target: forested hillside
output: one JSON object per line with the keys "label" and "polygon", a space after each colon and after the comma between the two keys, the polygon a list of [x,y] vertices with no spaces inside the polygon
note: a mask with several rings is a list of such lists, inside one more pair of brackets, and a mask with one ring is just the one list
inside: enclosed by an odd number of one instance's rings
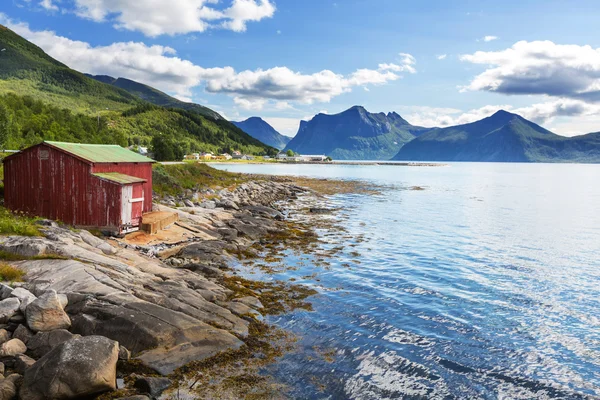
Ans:
{"label": "forested hillside", "polygon": [[[268,146],[253,138],[206,107],[173,101],[165,106],[155,105],[123,89],[91,78],[51,58],[38,47],[22,38],[10,30],[0,25],[0,48],[6,49],[0,53],[0,143],[0,147],[8,149],[20,149],[44,140],[96,143],[112,143],[124,146],[135,144],[152,147],[155,143],[165,150],[158,153],[176,161],[185,153],[204,151],[218,152],[238,150],[250,154],[276,154],[277,150]],[[150,87],[129,81],[129,88],[142,88],[145,93],[155,93],[162,102],[171,97]],[[188,104],[187,110],[175,107],[182,104]]]}

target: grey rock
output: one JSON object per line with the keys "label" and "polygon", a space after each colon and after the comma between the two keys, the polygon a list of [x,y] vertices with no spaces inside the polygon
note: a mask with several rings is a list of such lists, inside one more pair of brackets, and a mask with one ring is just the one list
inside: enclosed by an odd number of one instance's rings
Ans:
{"label": "grey rock", "polygon": [[34,331],[49,331],[57,329],[68,329],[71,325],[71,321],[69,317],[65,312],[58,296],[55,290],[49,290],[26,307],[26,317],[29,328]]}
{"label": "grey rock", "polygon": [[185,206],[189,207],[193,207],[195,206],[193,202],[187,199],[186,198],[183,202]]}
{"label": "grey rock", "polygon": [[238,219],[233,219],[226,222],[229,226],[237,231],[239,236],[247,237],[253,240],[257,240],[266,235],[269,231],[270,227],[265,225],[260,225],[253,220],[249,219],[246,219],[248,222]]}
{"label": "grey rock", "polygon": [[222,236],[223,240],[230,241],[231,241],[235,240],[238,236],[237,230],[230,228],[220,228],[216,231]]}
{"label": "grey rock", "polygon": [[0,400],[10,400],[16,398],[17,393],[17,389],[16,385],[17,381],[22,377],[18,374],[11,374],[0,382]]}
{"label": "grey rock", "polygon": [[24,374],[26,370],[30,368],[34,363],[35,365],[36,360],[28,356],[23,354],[20,354],[15,356],[14,366],[14,370],[18,373],[22,375]]}
{"label": "grey rock", "polygon": [[213,201],[205,201],[199,204],[200,207],[211,210],[216,208],[217,206],[215,202]]}
{"label": "grey rock", "polygon": [[[14,315],[9,319],[9,323],[13,324],[11,323],[21,324],[25,322],[25,318],[23,314],[19,313],[18,313]],[[15,328],[16,330],[16,327]]]}
{"label": "grey rock", "polygon": [[15,289],[3,283],[0,283],[0,299],[3,300],[9,297],[11,292]]}
{"label": "grey rock", "polygon": [[40,256],[50,252],[51,245],[45,238],[27,238],[27,240],[22,240],[24,238],[17,236],[10,237],[0,245],[0,251],[2,251],[21,256],[30,257]]}
{"label": "grey rock", "polygon": [[74,314],[72,331],[84,335],[100,335],[112,338],[131,351],[147,366],[164,375],[168,375],[178,368],[192,361],[204,359],[226,350],[238,348],[244,343],[227,331],[215,328],[183,313],[150,303],[131,298],[118,305],[103,302],[93,299],[70,305],[69,310]]}
{"label": "grey rock", "polygon": [[21,400],[66,399],[72,399],[95,395],[116,389],[116,368],[118,357],[118,343],[104,337],[94,336],[75,338],[59,345],[39,360],[25,372],[21,393]]}
{"label": "grey rock", "polygon": [[57,294],[59,302],[62,308],[64,309],[67,307],[69,300],[68,301],[68,296],[64,294]]}
{"label": "grey rock", "polygon": [[36,224],[47,227],[57,227],[59,226],[57,222],[55,221],[50,220],[46,219],[43,219],[36,221]]}
{"label": "grey rock", "polygon": [[0,357],[13,356],[20,354],[24,354],[27,350],[26,345],[19,339],[12,339],[0,345]]}
{"label": "grey rock", "polygon": [[250,296],[245,296],[247,297],[237,298],[232,300],[233,302],[237,302],[241,303],[258,310],[265,308],[258,298]]}
{"label": "grey rock", "polygon": [[254,215],[270,218],[283,221],[284,217],[282,213],[272,208],[264,206],[247,206],[242,209],[250,212]]}
{"label": "grey rock", "polygon": [[151,399],[147,396],[143,395],[133,395],[135,396],[122,397],[115,400],[149,400]]}
{"label": "grey rock", "polygon": [[224,305],[235,314],[241,317],[247,317],[249,316],[261,320],[263,316],[259,312],[245,304],[238,302],[231,302]]}
{"label": "grey rock", "polygon": [[7,299],[0,301],[0,323],[4,324],[8,322],[19,310],[20,306],[20,301],[16,298],[12,297]]}
{"label": "grey rock", "polygon": [[214,278],[223,276],[224,272],[217,268],[202,264],[196,263],[189,263],[184,266],[184,268],[188,269],[195,272],[207,277]]}
{"label": "grey rock", "polygon": [[315,214],[328,214],[332,213],[332,209],[314,207],[309,209],[309,212]]}
{"label": "grey rock", "polygon": [[223,255],[224,257],[226,245],[220,241],[203,241],[199,242],[193,243],[184,247],[177,255],[177,257],[186,259],[197,260],[201,262],[206,262],[221,265],[223,262]]}
{"label": "grey rock", "polygon": [[67,341],[76,337],[80,337],[79,335],[75,335],[64,329],[58,329],[47,332],[39,332],[29,339],[27,345],[29,354],[30,354],[37,359],[42,357],[57,346]]}
{"label": "grey rock", "polygon": [[119,347],[119,353],[118,357],[120,361],[121,360],[127,361],[131,359],[131,352],[125,347],[121,345]]}
{"label": "grey rock", "polygon": [[145,377],[137,376],[133,386],[141,392],[149,394],[151,398],[157,398],[167,389],[171,386],[172,382],[169,378],[153,377]]}
{"label": "grey rock", "polygon": [[27,345],[29,340],[34,336],[34,333],[30,330],[24,325],[19,325],[13,333],[13,338],[19,339],[24,343]]}
{"label": "grey rock", "polygon": [[222,200],[216,202],[216,206],[227,210],[232,210],[232,209],[237,211],[240,209],[237,203],[232,200],[223,198]]}
{"label": "grey rock", "polygon": [[0,344],[4,343],[11,339],[11,334],[5,329],[0,329]]}

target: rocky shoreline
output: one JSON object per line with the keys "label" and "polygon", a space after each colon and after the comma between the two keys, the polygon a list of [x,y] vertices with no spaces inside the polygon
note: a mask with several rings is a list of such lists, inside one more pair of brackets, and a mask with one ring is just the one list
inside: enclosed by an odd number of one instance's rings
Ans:
{"label": "rocky shoreline", "polygon": [[[93,398],[196,398],[198,383],[215,381],[207,371],[235,363],[234,374],[243,375],[242,384],[253,386],[246,367],[268,361],[279,354],[283,347],[272,343],[285,339],[285,335],[261,322],[264,315],[286,312],[296,307],[310,307],[303,299],[316,292],[293,284],[256,282],[237,277],[230,267],[240,260],[258,257],[261,250],[278,243],[306,246],[317,238],[307,225],[295,226],[287,219],[288,206],[300,198],[317,200],[317,196],[310,190],[283,179],[258,177],[230,188],[189,190],[178,196],[155,197],[156,210],[178,212],[180,220],[175,228],[185,231],[181,240],[136,243],[123,239],[106,239],[82,230],[75,230],[50,221],[41,221],[43,237],[10,236],[0,238],[0,251],[6,263],[24,272],[23,282],[1,283],[0,292],[0,399]],[[222,375],[219,380],[229,382],[229,387],[214,389],[220,398],[236,398],[236,387]]]}

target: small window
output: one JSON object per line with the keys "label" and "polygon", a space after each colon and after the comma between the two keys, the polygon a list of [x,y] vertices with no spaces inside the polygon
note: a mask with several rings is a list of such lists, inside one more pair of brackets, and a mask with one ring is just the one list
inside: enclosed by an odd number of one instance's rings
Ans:
{"label": "small window", "polygon": [[49,151],[47,150],[40,150],[40,159],[43,160],[48,160],[49,156]]}

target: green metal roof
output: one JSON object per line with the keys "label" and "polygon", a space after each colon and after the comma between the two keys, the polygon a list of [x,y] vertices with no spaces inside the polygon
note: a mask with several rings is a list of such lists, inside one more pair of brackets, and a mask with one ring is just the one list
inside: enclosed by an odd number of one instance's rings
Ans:
{"label": "green metal roof", "polygon": [[94,176],[120,184],[124,185],[138,183],[142,182],[146,182],[146,180],[141,178],[114,172],[109,173],[93,173]]}
{"label": "green metal roof", "polygon": [[93,163],[135,162],[142,163],[150,163],[155,161],[153,160],[117,145],[91,144],[70,143],[62,142],[45,141],[44,143],[74,155],[80,158]]}

